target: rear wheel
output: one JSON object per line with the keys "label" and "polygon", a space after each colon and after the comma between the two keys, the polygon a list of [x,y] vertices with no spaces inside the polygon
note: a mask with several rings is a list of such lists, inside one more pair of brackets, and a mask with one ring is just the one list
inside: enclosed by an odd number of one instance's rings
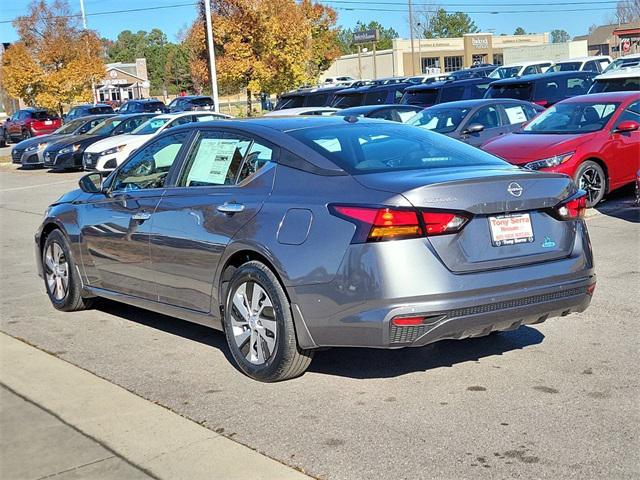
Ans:
{"label": "rear wheel", "polygon": [[58,230],[53,230],[46,239],[42,254],[42,261],[44,273],[45,287],[51,302],[56,309],[63,311],[75,311],[87,309],[92,305],[94,299],[82,297],[81,281],[67,241],[63,234]]}
{"label": "rear wheel", "polygon": [[30,130],[28,129],[26,129],[22,131],[22,139],[24,140],[30,138],[32,135]]}
{"label": "rear wheel", "polygon": [[582,163],[576,172],[575,177],[575,181],[579,188],[585,191],[587,195],[587,207],[592,207],[598,204],[602,199],[606,193],[607,181],[606,175],[602,167],[596,162],[588,160]]}
{"label": "rear wheel", "polygon": [[312,360],[313,350],[301,350],[297,343],[290,304],[283,289],[274,273],[263,262],[251,261],[239,267],[234,273],[229,284],[224,319],[225,335],[234,360],[241,371],[250,377],[263,382],[274,382],[296,377],[304,373]]}

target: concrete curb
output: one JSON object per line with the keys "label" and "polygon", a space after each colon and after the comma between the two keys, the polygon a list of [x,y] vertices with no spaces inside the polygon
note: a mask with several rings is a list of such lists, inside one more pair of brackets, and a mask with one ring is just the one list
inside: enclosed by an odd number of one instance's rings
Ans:
{"label": "concrete curb", "polygon": [[160,479],[209,479],[302,480],[310,477],[212,431],[92,374],[0,332],[0,381],[12,390],[44,408],[81,432],[109,448],[137,467]]}

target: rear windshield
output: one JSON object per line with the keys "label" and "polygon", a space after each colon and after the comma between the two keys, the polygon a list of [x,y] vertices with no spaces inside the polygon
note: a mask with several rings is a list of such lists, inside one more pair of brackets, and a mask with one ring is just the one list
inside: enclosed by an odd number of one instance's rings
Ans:
{"label": "rear windshield", "polygon": [[56,119],[59,117],[56,113],[48,111],[35,111],[31,112],[31,119],[42,121],[43,120],[51,120]]}
{"label": "rear windshield", "polygon": [[90,114],[104,114],[113,113],[113,109],[111,107],[107,106],[100,106],[98,107],[92,107],[88,110]]}
{"label": "rear windshield", "polygon": [[407,124],[442,133],[448,133],[454,131],[460,124],[469,112],[470,108],[431,108],[421,111],[408,121]]}
{"label": "rear windshield", "polygon": [[337,94],[334,98],[332,105],[332,107],[341,108],[345,108],[362,105],[363,93],[352,93],[350,94]]}
{"label": "rear windshield", "polygon": [[202,97],[200,98],[190,99],[189,102],[194,105],[197,106],[211,106],[213,105],[213,101],[211,98],[207,97]]}
{"label": "rear windshield", "polygon": [[588,93],[614,92],[619,91],[640,91],[640,77],[633,77],[631,78],[624,78],[601,80],[596,80]]}
{"label": "rear windshield", "polygon": [[519,84],[497,85],[491,85],[487,91],[486,98],[509,98],[523,100],[530,100],[532,95],[532,83],[521,83]]}
{"label": "rear windshield", "polygon": [[401,103],[404,104],[415,105],[428,106],[433,105],[437,103],[438,95],[439,90],[435,89],[424,89],[426,90],[405,91]]}
{"label": "rear windshield", "polygon": [[329,97],[329,93],[318,93],[311,95],[307,96],[306,106],[315,107],[319,107],[326,106],[328,102]]}
{"label": "rear windshield", "polygon": [[141,103],[142,109],[145,112],[152,112],[161,111],[165,110],[165,105],[161,102],[144,102],[146,103]]}
{"label": "rear windshield", "polygon": [[351,174],[358,174],[416,169],[420,170],[442,168],[495,165],[504,166],[505,162],[480,150],[442,135],[406,125],[388,122],[388,123],[353,124],[294,130],[288,133]]}
{"label": "rear windshield", "polygon": [[293,95],[291,96],[282,97],[277,103],[275,107],[276,110],[302,107],[304,102],[304,96],[300,95]]}
{"label": "rear windshield", "polygon": [[551,72],[556,72],[575,71],[579,71],[582,64],[581,62],[568,62],[566,63],[562,63],[556,64],[548,69],[548,73]]}

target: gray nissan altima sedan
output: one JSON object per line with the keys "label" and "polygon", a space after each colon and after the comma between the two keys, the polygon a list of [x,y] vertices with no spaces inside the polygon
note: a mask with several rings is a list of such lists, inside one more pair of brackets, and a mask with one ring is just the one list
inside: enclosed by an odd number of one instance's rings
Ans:
{"label": "gray nissan altima sedan", "polygon": [[491,155],[447,137],[408,125],[351,117],[300,117],[235,120],[190,124],[171,129],[147,142],[106,178],[95,172],[80,179],[80,189],[66,194],[48,208],[34,239],[39,269],[53,307],[66,312],[90,307],[95,297],[104,297],[223,330],[233,357],[242,372],[260,381],[281,381],[304,373],[318,347],[349,346],[392,348],[425,345],[436,341],[481,336],[586,310],[596,283],[590,242],[584,220],[585,196],[567,176],[519,169]]}

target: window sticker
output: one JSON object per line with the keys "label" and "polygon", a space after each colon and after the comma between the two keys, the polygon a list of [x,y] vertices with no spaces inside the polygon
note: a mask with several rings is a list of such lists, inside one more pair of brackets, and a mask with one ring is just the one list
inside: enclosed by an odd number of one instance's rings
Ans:
{"label": "window sticker", "polygon": [[508,117],[510,124],[515,124],[520,123],[528,121],[527,120],[524,110],[521,106],[505,106],[505,111]]}
{"label": "window sticker", "polygon": [[215,139],[203,138],[199,144],[197,153],[187,178],[187,185],[195,184],[224,185],[230,168],[236,154],[241,155],[238,149],[239,144],[247,142],[241,142],[237,139]]}

